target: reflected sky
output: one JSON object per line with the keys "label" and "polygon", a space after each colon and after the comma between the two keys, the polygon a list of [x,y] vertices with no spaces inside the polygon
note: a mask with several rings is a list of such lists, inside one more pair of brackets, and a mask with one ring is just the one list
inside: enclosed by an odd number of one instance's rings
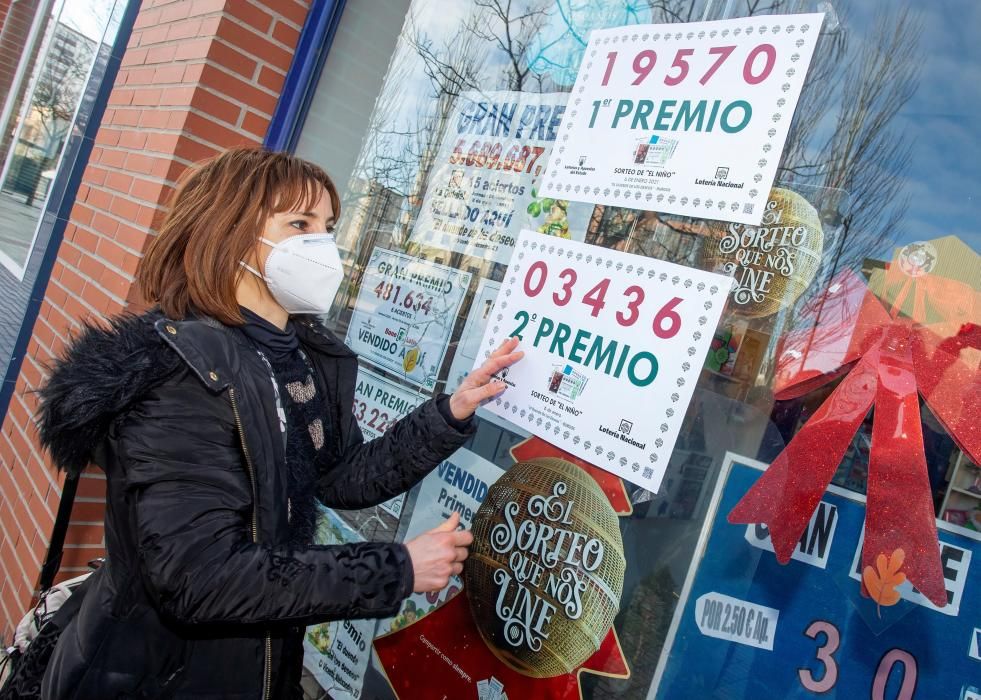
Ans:
{"label": "reflected sky", "polygon": [[55,6],[54,16],[58,17],[58,10],[61,9],[60,21],[92,40],[101,41],[109,18],[112,13],[116,0],[60,0]]}
{"label": "reflected sky", "polygon": [[[913,135],[912,161],[906,176],[906,191],[911,199],[900,244],[955,234],[976,251],[981,251],[981,231],[978,226],[979,211],[978,190],[981,185],[981,142],[978,137],[981,121],[981,50],[976,33],[981,26],[981,4],[975,0],[935,0],[930,3],[914,3],[920,7],[922,23],[920,50],[923,62],[918,91],[895,119],[900,127]],[[871,3],[856,3],[856,10],[868,14]]]}
{"label": "reflected sky", "polygon": [[[896,18],[904,9],[912,9],[921,31],[916,49],[919,67],[918,88],[888,124],[889,134],[909,142],[911,151],[909,165],[901,171],[886,169],[882,175],[900,178],[896,202],[908,197],[908,206],[898,225],[868,252],[871,257],[888,260],[898,245],[955,234],[976,251],[981,251],[981,232],[978,227],[978,189],[981,184],[981,141],[977,137],[981,107],[981,48],[976,40],[976,32],[981,26],[981,3],[977,0],[936,0],[930,4],[904,0],[835,0],[831,3],[814,1],[794,3],[793,11],[808,12],[830,4],[838,16],[846,50],[833,80],[843,85],[848,59],[858,54],[870,39],[879,12]],[[413,3],[418,25],[438,50],[457,42],[470,13],[470,2],[446,4],[437,0],[423,0]],[[433,99],[420,59],[409,49],[396,60],[415,65],[405,71],[406,81],[400,81],[398,95],[399,107],[391,115],[406,130]],[[632,22],[649,21],[650,13],[624,12],[622,6],[639,5],[631,0],[590,3],[583,0],[556,0],[550,11],[552,20],[577,9],[582,24],[620,24],[610,18],[629,16]],[[569,40],[559,42],[551,52],[541,50],[553,37],[554,21],[544,26],[541,41],[528,49],[537,58],[536,71],[549,76],[549,59],[557,82],[545,85],[545,90],[567,89],[568,68],[555,58],[568,48]],[[501,78],[508,66],[508,56],[488,43],[481,61],[482,88],[507,89]],[[818,122],[808,143],[819,149],[833,130],[840,105],[828,104],[826,113]],[[684,14],[697,21],[703,18],[704,2],[677,0],[666,5],[695,9]],[[736,0],[725,4],[731,17],[743,15],[744,1]],[[855,197],[851,205],[862,207],[861,197]],[[875,232],[854,231],[856,238]],[[540,87],[530,83],[524,89],[537,91]],[[590,5],[600,8],[590,14]]]}

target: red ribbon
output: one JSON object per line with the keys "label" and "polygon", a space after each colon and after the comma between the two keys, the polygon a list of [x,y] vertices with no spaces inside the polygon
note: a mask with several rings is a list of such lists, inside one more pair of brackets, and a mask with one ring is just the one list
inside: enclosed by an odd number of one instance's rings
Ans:
{"label": "red ribbon", "polygon": [[[520,674],[499,660],[484,642],[473,620],[464,592],[453,597],[438,609],[405,628],[376,639],[374,643],[389,683],[398,698],[477,698],[477,682],[494,677],[504,685],[503,690],[511,700],[530,698],[545,700],[582,699],[579,677],[583,672],[626,679],[631,675],[614,628],[609,630],[597,651],[574,672],[547,678],[534,678]],[[513,447],[511,453],[516,462],[542,457],[557,457],[579,465],[596,480],[618,514],[630,514],[632,508],[622,481],[614,475],[587,463],[535,436]]]}
{"label": "red ribbon", "polygon": [[[981,330],[976,323],[979,294],[961,282],[929,276],[901,279],[895,265],[885,276],[883,292],[895,299],[891,315],[858,277],[849,271],[836,277],[826,292],[801,310],[809,329],[786,334],[779,348],[774,392],[777,399],[791,399],[813,391],[845,373],[843,380],[730,513],[728,519],[733,524],[767,523],[778,562],[787,563],[844,454],[871,407],[875,408],[869,464],[866,524],[861,566],[873,566],[876,555],[904,549],[906,578],[938,607],[947,603],[921,429],[918,392],[956,442],[976,464],[981,456],[981,431],[977,431],[981,382],[977,350],[981,347]],[[897,317],[912,292],[913,318]]]}

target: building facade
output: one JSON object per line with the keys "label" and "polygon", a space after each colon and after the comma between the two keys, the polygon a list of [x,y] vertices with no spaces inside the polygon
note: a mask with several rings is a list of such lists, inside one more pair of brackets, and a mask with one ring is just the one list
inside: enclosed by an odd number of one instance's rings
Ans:
{"label": "building facade", "polygon": [[[569,515],[569,532],[587,533],[623,560],[621,569],[569,569],[585,602],[559,611],[560,589],[522,578],[527,616],[547,605],[554,629],[526,647],[503,631],[510,577],[541,560],[485,557],[439,596],[414,596],[393,620],[340,622],[311,628],[306,641],[309,696],[527,698],[981,697],[981,472],[978,467],[977,389],[981,380],[981,234],[977,231],[978,141],[981,53],[972,39],[981,13],[972,0],[927,6],[913,2],[672,0],[662,2],[538,0],[149,0],[113,3],[97,41],[65,22],[37,20],[50,4],[1,1],[0,82],[23,117],[4,122],[4,190],[13,207],[34,207],[34,234],[6,255],[0,286],[8,300],[6,410],[0,440],[0,630],[7,638],[37,590],[64,494],[75,492],[58,577],[82,574],[103,553],[104,477],[94,467],[68,486],[38,446],[32,422],[47,366],[85,323],[144,308],[132,278],[180,174],[193,163],[239,143],[287,149],[326,167],[344,195],[337,235],[347,278],[327,322],[362,358],[355,414],[369,439],[434,391],[452,391],[474,364],[508,278],[509,245],[460,243],[460,231],[485,231],[503,240],[525,228],[563,242],[735,277],[736,283],[710,342],[687,407],[671,408],[669,391],[642,400],[678,418],[677,438],[655,487],[643,488],[643,473],[615,476],[541,436],[541,426],[486,410],[472,442],[406,496],[363,512],[324,512],[319,541],[405,540],[457,510],[476,531],[495,516],[484,505],[508,492],[523,507],[578,482],[599,513]],[[590,32],[623,27],[632,43],[671,37],[661,25],[679,25],[678,40],[719,32],[725,57],[743,45],[732,27],[757,33],[763,55],[804,22],[818,22],[814,49],[784,143],[763,157],[779,161],[759,226],[657,210],[657,205],[542,195],[544,173],[528,164],[535,147],[547,162],[578,145],[548,135],[548,120],[573,119],[582,64],[606,63],[610,80],[617,51],[589,49]],[[694,50],[662,50],[654,44],[628,63],[625,99],[659,95],[641,83],[651,74],[682,82]],[[759,515],[800,495],[793,488],[803,472],[827,476],[778,562],[774,542],[787,523]],[[686,135],[642,133],[627,162],[665,169],[684,153]],[[49,119],[36,95],[46,76],[81,63],[88,66],[68,88],[71,118]],[[548,376],[546,390],[568,402],[591,401],[589,369],[569,363]],[[387,263],[457,290],[440,301],[415,288],[408,304],[381,271]],[[881,522],[929,524],[928,558],[946,601],[928,592],[912,563],[914,530]],[[738,173],[741,153],[721,151],[703,165],[716,184]],[[533,115],[549,115],[537,138],[514,129],[529,106]],[[551,475],[541,460],[562,462],[544,486],[522,480],[528,463]],[[881,557],[863,555],[864,541],[892,541]],[[661,440],[618,423],[625,442]],[[496,614],[480,607],[476,590],[498,595]],[[861,399],[863,371],[877,376],[872,395]],[[733,87],[729,98],[752,101],[758,93]],[[7,32],[15,20],[34,31]],[[0,223],[0,242],[16,238]]]}

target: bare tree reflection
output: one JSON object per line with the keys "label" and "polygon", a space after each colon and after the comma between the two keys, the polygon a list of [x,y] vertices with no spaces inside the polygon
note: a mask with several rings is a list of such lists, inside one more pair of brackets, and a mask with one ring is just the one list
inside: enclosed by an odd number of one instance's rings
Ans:
{"label": "bare tree reflection", "polygon": [[[839,269],[859,269],[863,260],[881,250],[886,241],[896,238],[909,201],[903,190],[910,161],[911,138],[892,122],[918,88],[920,18],[907,7],[896,14],[880,10],[874,19],[871,33],[857,47],[848,47],[850,36],[824,36],[797,111],[777,177],[847,192],[851,203],[841,215],[839,237],[821,279],[828,280]],[[833,125],[824,126],[830,106],[838,108]]]}
{"label": "bare tree reflection", "polygon": [[530,4],[508,0],[474,0],[475,10],[465,25],[465,29],[502,53],[507,62],[504,87],[509,90],[520,91],[525,89],[529,79],[534,80],[541,92],[542,75],[532,71],[528,55],[531,48],[547,21],[547,11],[553,0],[538,0]]}

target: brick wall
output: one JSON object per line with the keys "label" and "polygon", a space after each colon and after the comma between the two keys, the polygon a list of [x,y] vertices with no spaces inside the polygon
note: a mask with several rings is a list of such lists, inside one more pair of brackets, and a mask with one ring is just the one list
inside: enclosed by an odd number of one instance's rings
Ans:
{"label": "brick wall", "polygon": [[[113,315],[140,302],[132,277],[179,174],[192,163],[233,145],[262,142],[310,3],[299,0],[144,0],[72,211],[0,436],[0,632],[6,640],[33,595],[59,501],[62,480],[38,446],[32,418],[37,403],[31,391],[43,383],[46,363],[59,354],[83,322]],[[81,478],[60,577],[67,578],[85,570],[87,560],[102,554],[104,478],[92,468]]]}

